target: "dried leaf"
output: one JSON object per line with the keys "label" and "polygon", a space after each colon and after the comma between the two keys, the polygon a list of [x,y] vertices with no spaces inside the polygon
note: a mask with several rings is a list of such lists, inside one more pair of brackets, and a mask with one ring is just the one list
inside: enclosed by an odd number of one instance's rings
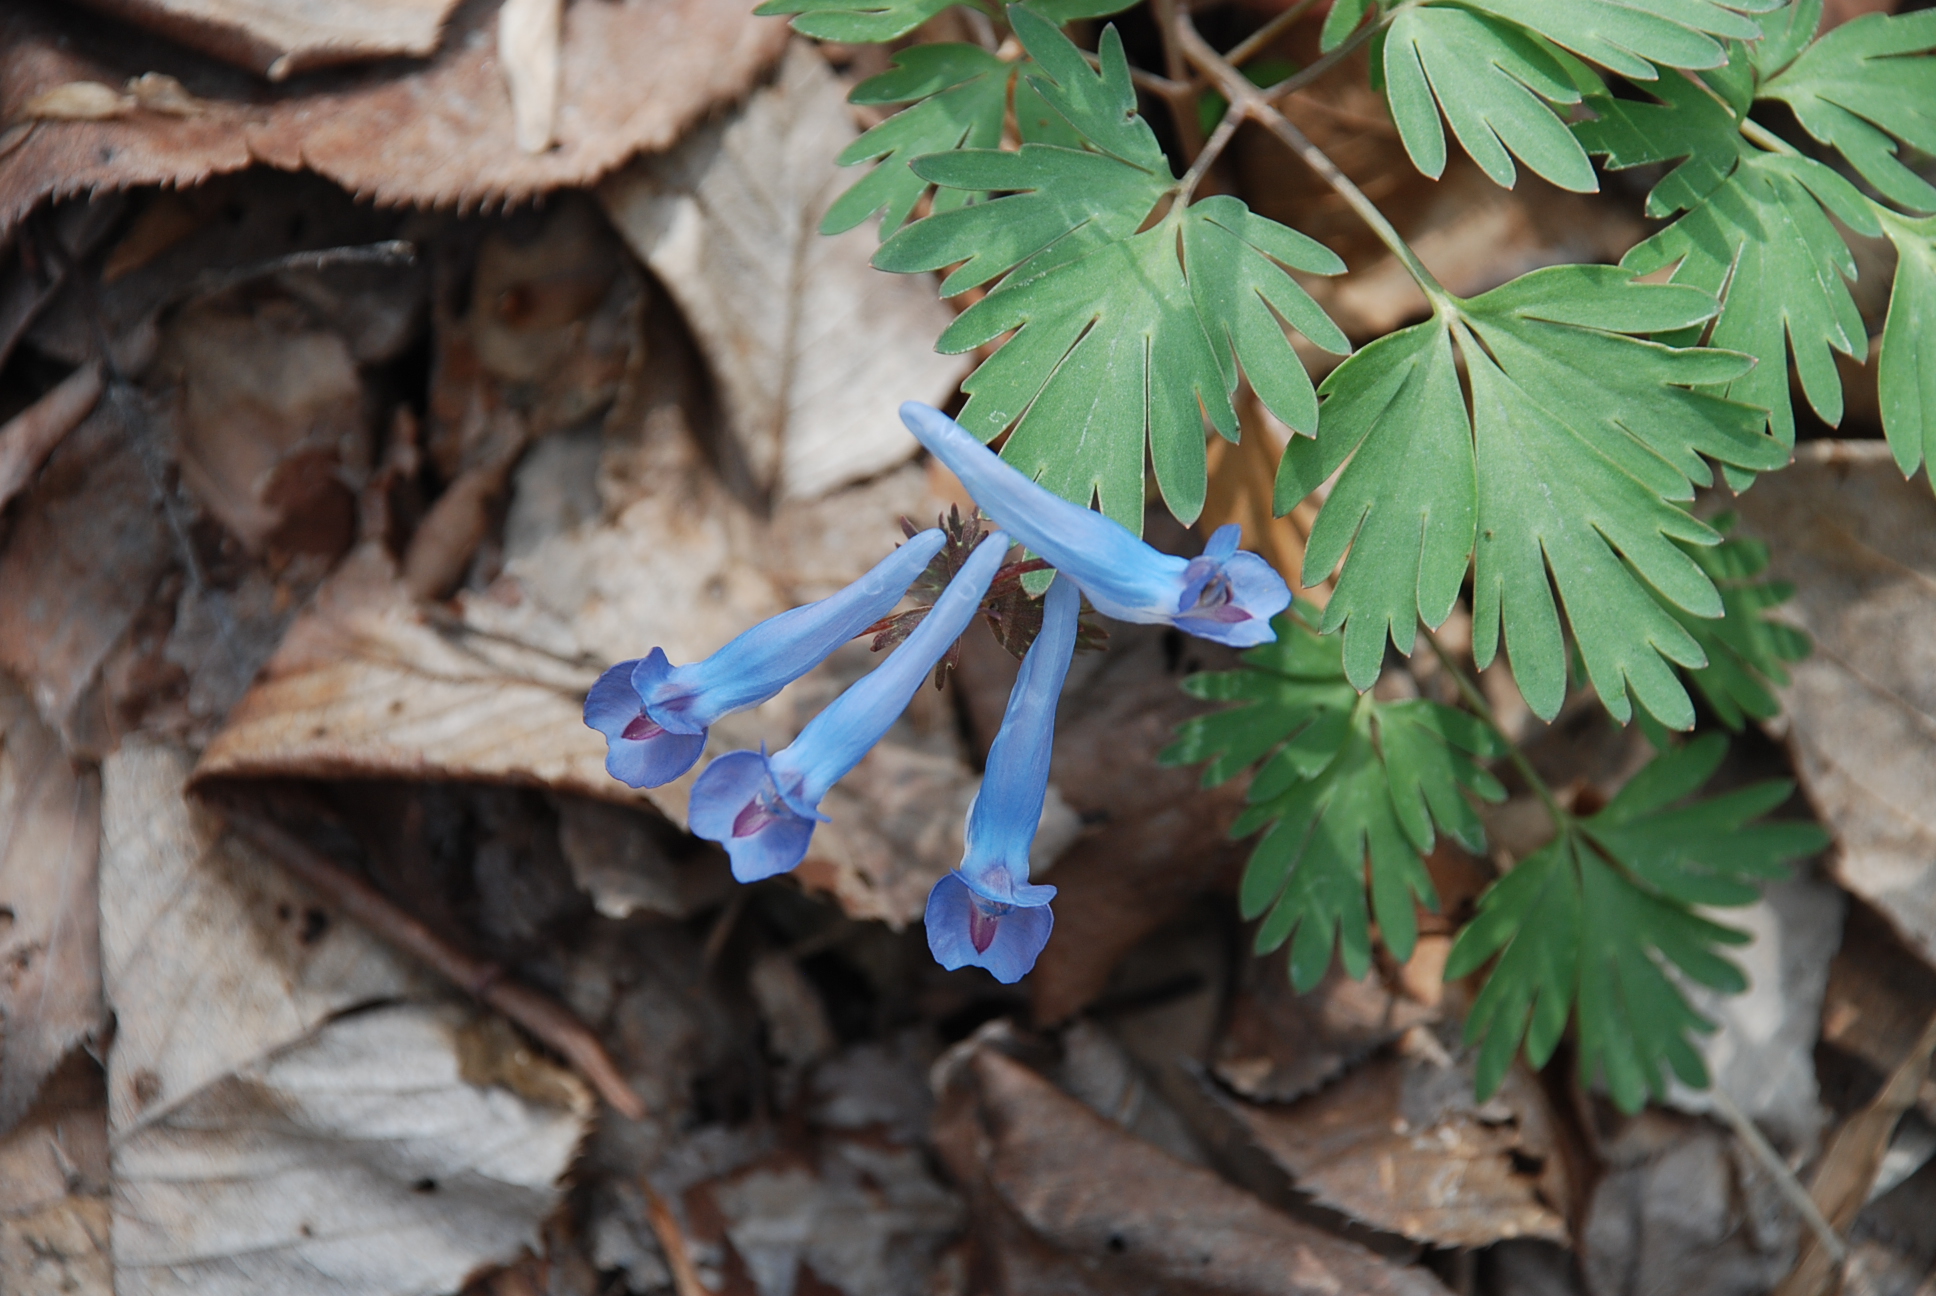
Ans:
{"label": "dried leaf", "polygon": [[99,778],[76,767],[12,681],[0,674],[0,1131],[5,1131],[26,1112],[45,1078],[75,1046],[92,1037],[102,1024],[100,957],[96,884],[99,837]]}
{"label": "dried leaf", "polygon": [[1127,1133],[1017,1062],[971,1038],[937,1065],[939,1151],[957,1180],[970,1187],[980,1226],[976,1231],[1000,1290],[1176,1296],[1207,1291],[1254,1296],[1443,1296],[1445,1289],[1425,1270],[1404,1267],[1280,1213],[1207,1171],[1182,1162]]}
{"label": "dried leaf", "polygon": [[498,54],[512,102],[516,136],[519,147],[528,153],[540,153],[550,146],[554,136],[559,86],[559,44],[564,0],[506,0],[499,11]]}
{"label": "dried leaf", "polygon": [[1770,475],[1738,500],[1744,528],[1771,543],[1770,577],[1793,583],[1797,595],[1781,612],[1811,636],[1815,653],[1792,668],[1793,684],[1780,691],[1789,742],[1804,790],[1839,844],[1832,863],[1837,881],[1882,911],[1927,960],[1936,962],[1936,657],[1936,504],[1926,486],[1905,482],[1882,442],[1814,442],[1801,446],[1789,471]]}
{"label": "dried leaf", "polygon": [[127,115],[136,106],[133,97],[98,82],[76,81],[53,87],[29,98],[18,112],[21,120],[101,121]]}
{"label": "dried leaf", "polygon": [[105,1195],[109,1175],[104,1093],[99,1065],[79,1051],[48,1080],[34,1109],[0,1141],[0,1288],[13,1296],[111,1296],[113,1291],[109,1210]]}
{"label": "dried leaf", "polygon": [[[566,7],[561,41],[556,146],[540,155],[521,151],[490,32],[497,14],[487,3],[459,11],[436,55],[423,65],[387,62],[264,92],[256,79],[203,61],[182,59],[199,93],[200,116],[180,117],[151,111],[107,121],[41,121],[0,160],[0,233],[48,198],[155,184],[187,186],[256,164],[316,171],[363,198],[394,204],[468,206],[521,200],[558,188],[588,185],[640,152],[667,148],[715,105],[738,95],[780,51],[786,28],[754,18],[749,8],[700,0],[605,0]],[[85,19],[62,21],[66,11],[22,8],[0,15],[0,44],[6,70],[0,120],[12,121],[32,96],[76,80],[117,85],[150,70],[147,44]]]}
{"label": "dried leaf", "polygon": [[335,557],[354,539],[355,500],[341,477],[368,466],[371,433],[364,386],[348,346],[335,331],[315,327],[293,303],[271,300],[249,308],[221,299],[189,306],[171,319],[164,330],[157,365],[175,391],[174,417],[182,479],[201,503],[252,554],[268,547]]}
{"label": "dried leaf", "polygon": [[1473,1102],[1471,1065],[1448,1066],[1423,1057],[1384,1057],[1357,1068],[1346,1079],[1287,1108],[1229,1103],[1262,1148],[1290,1174],[1297,1187],[1364,1224],[1438,1246],[1482,1247],[1508,1238],[1531,1237],[1566,1242],[1571,1193],[1554,1140],[1554,1115],[1537,1083],[1517,1071],[1484,1106]]}
{"label": "dried leaf", "polygon": [[25,684],[43,718],[61,730],[68,746],[74,749],[79,706],[109,657],[129,631],[174,559],[174,547],[162,517],[159,485],[150,475],[137,434],[127,429],[113,401],[99,406],[51,455],[34,485],[14,506],[18,511],[11,538],[0,556],[0,617],[0,665]]}
{"label": "dried leaf", "polygon": [[624,918],[641,911],[685,920],[725,899],[734,885],[723,853],[711,848],[693,856],[689,838],[677,842],[665,820],[627,808],[572,798],[559,799],[559,844],[579,888],[591,895],[596,909],[607,918]]}
{"label": "dried leaf", "polygon": [[245,0],[97,0],[97,6],[168,37],[277,81],[319,66],[401,56],[424,58],[437,48],[439,34],[458,0],[329,0],[325,3],[284,4]]}
{"label": "dried leaf", "polygon": [[775,85],[759,91],[730,119],[702,128],[668,155],[641,162],[605,183],[600,192],[615,224],[678,300],[718,379],[729,424],[761,490],[807,499],[904,461],[918,448],[894,415],[903,400],[945,401],[969,366],[967,358],[938,356],[929,343],[950,317],[926,284],[870,269],[876,234],[863,228],[830,239],[816,232],[822,216],[845,184],[832,159],[857,134],[837,83],[818,54],[797,43],[785,59]]}
{"label": "dried leaf", "polygon": [[1355,981],[1336,965],[1313,990],[1300,996],[1290,986],[1284,953],[1248,962],[1245,987],[1232,1004],[1229,1022],[1219,1042],[1214,1071],[1218,1077],[1244,1097],[1265,1102],[1287,1102],[1314,1091],[1344,1074],[1347,1069],[1412,1027],[1437,1020],[1438,1011],[1392,994],[1375,977]]}
{"label": "dried leaf", "polygon": [[1760,1164],[1735,1140],[1711,1123],[1650,1109],[1629,1121],[1600,1147],[1610,1166],[1596,1187],[1581,1241],[1582,1267],[1590,1296],[1645,1292],[1697,1292],[1705,1296],[1758,1296],[1769,1291],[1789,1265],[1799,1228],[1789,1206]]}
{"label": "dried leaf", "polygon": [[122,1293],[255,1292],[288,1284],[323,1293],[426,1293],[451,1289],[473,1269],[533,1241],[589,1118],[590,1100],[575,1079],[542,1063],[565,1106],[536,1103],[495,1083],[486,1089],[466,1078],[466,1011],[407,997],[423,989],[422,976],[232,837],[214,816],[183,799],[190,760],[183,752],[134,736],[103,768],[102,928],[106,990],[119,1026],[108,1069],[117,1288]]}
{"label": "dried leaf", "polygon": [[[1719,1027],[1713,1034],[1694,1036],[1694,1045],[1706,1062],[1714,1089],[1724,1091],[1738,1108],[1787,1149],[1813,1148],[1823,1123],[1814,1059],[1831,959],[1842,942],[1846,897],[1835,887],[1811,880],[1793,879],[1766,884],[1762,899],[1751,906],[1714,913],[1715,919],[1751,933],[1753,942],[1730,953],[1748,977],[1749,988],[1729,996],[1692,983],[1682,986],[1696,1010]],[[1711,1089],[1695,1090],[1675,1082],[1668,1102],[1684,1111],[1710,1112],[1714,1104]]]}

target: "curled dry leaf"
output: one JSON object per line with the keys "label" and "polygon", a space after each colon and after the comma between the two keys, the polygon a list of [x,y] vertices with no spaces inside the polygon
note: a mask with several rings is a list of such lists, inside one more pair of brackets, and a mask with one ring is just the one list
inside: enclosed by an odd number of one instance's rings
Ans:
{"label": "curled dry leaf", "polygon": [[588,1124],[590,1100],[573,1076],[527,1057],[519,1065],[543,1070],[543,1085],[520,1081],[491,1061],[490,1032],[453,1005],[421,1001],[422,976],[234,838],[213,815],[186,801],[187,753],[135,736],[108,758],[103,769],[102,921],[105,987],[119,1026],[108,1068],[117,1291],[142,1293],[251,1293],[293,1285],[314,1293],[428,1293],[452,1289],[472,1270],[536,1241],[538,1225],[558,1200],[557,1184]]}
{"label": "curled dry leaf", "polygon": [[1168,1296],[1211,1291],[1239,1296],[1444,1296],[1445,1287],[1423,1270],[1402,1266],[1280,1213],[1204,1169],[1186,1164],[1140,1140],[1000,1052],[971,1039],[937,1064],[936,1144],[958,1182],[968,1186],[977,1218],[984,1221],[975,1238],[1000,1290]]}
{"label": "curled dry leaf", "polygon": [[1283,951],[1268,958],[1250,960],[1245,970],[1246,984],[1233,1003],[1229,1023],[1220,1040],[1213,1068],[1219,1079],[1246,1098],[1268,1102],[1287,1102],[1312,1092],[1344,1074],[1347,1069],[1414,1026],[1436,1021],[1438,1011],[1392,993],[1375,977],[1354,981],[1337,965],[1309,993],[1298,995],[1290,985]]}
{"label": "curled dry leaf", "polygon": [[0,1288],[13,1296],[113,1296],[109,1206],[106,1200],[108,1162],[105,1103],[100,1066],[78,1051],[48,1079],[33,1110],[0,1140]]}
{"label": "curled dry leaf", "polygon": [[131,629],[165,572],[173,565],[175,549],[163,518],[156,484],[144,462],[141,434],[128,428],[112,399],[105,401],[53,451],[33,486],[15,503],[16,521],[0,562],[0,662],[24,684],[43,718],[60,730],[72,749],[81,703],[111,655]]}
{"label": "curled dry leaf", "polygon": [[864,227],[830,239],[817,233],[820,219],[848,181],[830,161],[857,134],[839,84],[818,55],[802,42],[790,50],[774,84],[755,93],[734,117],[702,128],[668,155],[642,160],[605,183],[600,192],[617,227],[677,299],[719,383],[727,420],[760,490],[780,496],[811,498],[904,461],[919,448],[895,417],[902,400],[946,401],[971,359],[938,355],[928,343],[951,317],[924,282],[871,270],[876,232]]}
{"label": "curled dry leaf", "polygon": [[329,0],[325,3],[283,4],[244,0],[93,0],[93,5],[221,59],[278,80],[316,67],[397,56],[424,57],[436,50],[441,29],[458,0]]}
{"label": "curled dry leaf", "polygon": [[[595,181],[639,152],[667,148],[712,107],[741,93],[781,50],[786,27],[754,18],[749,7],[703,0],[604,0],[567,6],[560,45],[556,146],[539,155],[521,151],[491,36],[497,13],[491,4],[469,5],[455,16],[437,54],[424,64],[384,62],[362,70],[326,73],[265,92],[255,77],[172,51],[170,61],[201,107],[192,118],[142,111],[106,121],[36,121],[0,160],[0,232],[9,229],[44,199],[151,184],[187,186],[256,164],[318,172],[360,196],[387,203],[468,206],[519,200]],[[152,70],[155,46],[124,28],[70,15],[71,11],[20,5],[0,16],[0,121],[15,122],[32,97],[72,82],[117,86]]]}
{"label": "curled dry leaf", "polygon": [[1566,1242],[1572,1193],[1555,1140],[1554,1116],[1539,1085],[1516,1070],[1487,1104],[1473,1102],[1471,1065],[1448,1066],[1427,1057],[1379,1057],[1351,1072],[1345,1080],[1286,1108],[1231,1101],[1229,1105],[1261,1146],[1305,1192],[1363,1223],[1437,1246],[1482,1247],[1504,1239],[1527,1237]]}
{"label": "curled dry leaf", "polygon": [[1799,447],[1792,468],[1762,480],[1738,502],[1743,529],[1771,541],[1770,577],[1793,582],[1797,595],[1780,613],[1806,630],[1814,642],[1813,656],[1791,667],[1793,683],[1781,691],[1787,736],[1802,784],[1817,813],[1838,839],[1832,865],[1837,881],[1884,913],[1925,959],[1936,963],[1936,506],[1926,482],[1904,482],[1883,442],[1816,442]]}
{"label": "curled dry leaf", "polygon": [[9,1128],[27,1111],[43,1081],[69,1051],[95,1034],[102,1021],[96,873],[99,833],[99,778],[69,760],[56,735],[41,722],[30,700],[5,676],[0,674],[0,1133]]}

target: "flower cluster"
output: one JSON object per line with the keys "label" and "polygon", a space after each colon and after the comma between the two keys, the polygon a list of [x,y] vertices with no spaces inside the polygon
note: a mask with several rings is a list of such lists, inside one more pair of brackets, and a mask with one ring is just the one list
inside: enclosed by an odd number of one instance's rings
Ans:
{"label": "flower cluster", "polygon": [[[1026,477],[941,412],[910,402],[900,412],[917,439],[961,480],[996,530],[984,537],[885,660],[815,716],[789,745],[776,752],[741,750],[714,758],[692,785],[689,803],[690,830],[725,847],[736,878],[746,883],[790,871],[806,858],[823,797],[882,737],[981,610],[1012,543],[1024,545],[1058,573],[1044,596],[1041,629],[1027,650],[966,825],[963,862],[934,886],[925,911],[930,949],[945,967],[979,966],[1009,984],[1031,969],[1051,934],[1054,887],[1029,882],[1029,856],[1046,796],[1057,703],[1078,637],[1082,598],[1118,620],[1171,625],[1193,635],[1240,647],[1271,641],[1270,619],[1291,601],[1286,583],[1260,557],[1237,549],[1238,527],[1221,527],[1194,560],[1159,553],[1115,521],[1054,495]],[[658,786],[676,779],[698,762],[710,726],[729,713],[761,704],[888,615],[948,542],[942,530],[919,532],[852,585],[827,599],[781,614],[741,634],[702,662],[673,667],[661,649],[608,669],[587,695],[584,721],[608,739],[607,771],[633,788]]]}

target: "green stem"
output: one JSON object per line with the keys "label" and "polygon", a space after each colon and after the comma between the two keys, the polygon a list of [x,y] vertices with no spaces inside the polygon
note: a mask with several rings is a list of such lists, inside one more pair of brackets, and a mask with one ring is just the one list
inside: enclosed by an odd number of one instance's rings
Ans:
{"label": "green stem", "polygon": [[1234,136],[1245,115],[1241,109],[1233,107],[1227,110],[1215,130],[1203,146],[1177,187],[1177,195],[1172,210],[1180,210],[1190,202],[1193,194],[1210,167]]}
{"label": "green stem", "polygon": [[1396,17],[1399,10],[1395,9],[1374,23],[1363,25],[1336,48],[1286,79],[1264,89],[1264,97],[1273,102],[1279,101],[1317,80],[1388,26]]}
{"label": "green stem", "polygon": [[1800,156],[1800,151],[1788,142],[1752,119],[1743,118],[1739,127],[1741,134],[1752,142],[1765,150],[1790,156]]}
{"label": "green stem", "polygon": [[1538,773],[1519,746],[1504,730],[1490,704],[1475,682],[1471,680],[1439,642],[1430,628],[1420,625],[1420,632],[1433,654],[1452,679],[1461,695],[1475,714],[1506,743],[1508,759],[1548,812],[1558,833],[1564,833],[1573,821],[1572,815],[1561,806],[1550,787]]}
{"label": "green stem", "polygon": [[1256,55],[1286,31],[1312,7],[1316,0],[1299,0],[1294,4],[1230,50],[1224,55],[1225,59],[1234,66],[1240,66]]}

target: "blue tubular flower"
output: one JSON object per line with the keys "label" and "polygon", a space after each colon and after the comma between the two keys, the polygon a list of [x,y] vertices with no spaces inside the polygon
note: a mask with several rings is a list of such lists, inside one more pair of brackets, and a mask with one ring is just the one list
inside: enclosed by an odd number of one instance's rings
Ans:
{"label": "blue tubular flower", "polygon": [[945,414],[915,401],[901,405],[900,415],[917,439],[961,480],[983,512],[1055,568],[1071,577],[1101,613],[1127,622],[1169,624],[1195,636],[1244,648],[1275,640],[1269,620],[1290,605],[1291,594],[1283,578],[1258,555],[1236,549],[1240,527],[1218,527],[1200,557],[1189,560],[1160,553],[1114,520],[1061,498],[1016,470]]}
{"label": "blue tubular flower", "polygon": [[1039,825],[1047,789],[1056,707],[1074,649],[1080,605],[1079,590],[1068,578],[1058,577],[1047,592],[1042,630],[1025,657],[987,761],[986,774],[967,821],[965,855],[959,868],[939,879],[928,899],[925,920],[931,953],[946,968],[981,966],[1006,985],[1016,982],[1033,967],[1052,930],[1053,918],[1048,906],[1057,888],[1029,883],[1029,853]]}
{"label": "blue tubular flower", "polygon": [[689,803],[689,826],[696,835],[725,845],[737,880],[751,882],[791,870],[804,858],[815,823],[826,818],[817,809],[822,798],[878,742],[915,695],[930,670],[971,623],[1012,541],[998,530],[984,539],[905,641],[878,666],[816,715],[789,746],[776,753],[737,751],[714,760],[694,784]]}
{"label": "blue tubular flower", "polygon": [[946,541],[942,530],[932,528],[915,536],[854,583],[828,598],[779,614],[742,633],[703,661],[674,668],[660,647],[645,658],[622,662],[606,671],[587,694],[584,723],[604,734],[608,741],[607,772],[631,787],[657,787],[680,776],[699,759],[709,727],[723,716],[764,702],[819,664],[836,649],[892,610]]}

